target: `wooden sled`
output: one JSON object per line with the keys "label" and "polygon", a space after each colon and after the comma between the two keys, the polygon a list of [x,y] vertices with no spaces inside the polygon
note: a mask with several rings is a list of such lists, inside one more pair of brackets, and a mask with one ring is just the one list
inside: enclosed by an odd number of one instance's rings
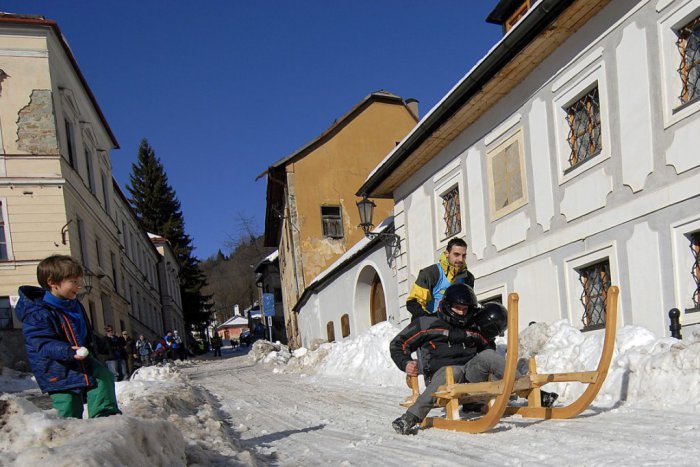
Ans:
{"label": "wooden sled", "polygon": [[[446,384],[439,387],[434,394],[437,406],[445,408],[445,417],[428,417],[423,421],[422,426],[474,433],[479,433],[487,431],[494,427],[505,414],[518,414],[524,417],[544,419],[564,419],[574,417],[583,412],[595,398],[605,381],[614,350],[617,315],[618,287],[612,286],[607,290],[605,335],[602,353],[596,370],[579,372],[543,374],[537,373],[534,357],[529,359],[529,375],[516,378],[516,371],[518,360],[518,295],[512,292],[508,298],[508,334],[505,371],[503,380],[478,383],[455,383],[452,368],[448,367],[446,371]],[[541,406],[541,396],[540,387],[550,382],[579,382],[589,385],[580,397],[567,406],[546,408]],[[467,420],[460,419],[459,410],[461,403],[486,401],[486,412],[479,418]],[[412,389],[412,395],[400,405],[407,407],[413,404],[419,393],[417,376],[406,379]],[[512,395],[528,398],[526,406],[508,406]]]}

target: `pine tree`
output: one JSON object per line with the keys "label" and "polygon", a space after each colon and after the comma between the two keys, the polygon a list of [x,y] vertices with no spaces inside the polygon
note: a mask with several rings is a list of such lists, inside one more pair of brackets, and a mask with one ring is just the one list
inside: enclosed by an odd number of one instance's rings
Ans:
{"label": "pine tree", "polygon": [[130,201],[142,226],[146,231],[162,236],[168,240],[178,261],[180,268],[180,284],[184,318],[187,325],[200,329],[206,326],[209,315],[206,311],[208,306],[209,297],[203,295],[201,290],[206,284],[206,279],[199,266],[199,261],[193,254],[192,240],[185,231],[184,217],[181,210],[181,205],[173,189],[170,185],[163,165],[145,138],[140,143],[136,163],[132,164],[132,172],[130,176],[130,184],[126,187],[131,196]]}

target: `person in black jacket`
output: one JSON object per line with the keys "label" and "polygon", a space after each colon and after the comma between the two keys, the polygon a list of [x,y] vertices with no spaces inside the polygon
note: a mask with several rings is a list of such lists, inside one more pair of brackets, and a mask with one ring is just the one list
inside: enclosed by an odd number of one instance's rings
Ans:
{"label": "person in black jacket", "polygon": [[426,315],[414,320],[393,339],[390,345],[391,356],[396,365],[410,376],[419,376],[418,362],[412,359],[411,354],[421,348],[422,368],[427,387],[405,414],[393,421],[392,425],[398,433],[409,434],[415,426],[425,418],[434,405],[433,394],[439,386],[445,383],[445,368],[452,365],[456,382],[473,382],[486,381],[490,372],[497,378],[502,378],[505,362],[503,357],[495,351],[495,342],[488,340],[472,327],[472,318],[478,308],[478,301],[470,286],[459,283],[448,287],[435,315]]}
{"label": "person in black jacket", "polygon": [[[413,321],[393,339],[390,345],[391,356],[396,365],[410,376],[418,376],[418,363],[410,357],[413,352],[422,348],[423,370],[427,387],[405,414],[392,422],[393,429],[402,434],[409,434],[427,415],[434,405],[433,393],[446,381],[445,375],[447,366],[452,367],[456,383],[473,383],[487,381],[491,374],[496,379],[503,379],[506,359],[496,351],[495,338],[507,328],[507,310],[499,303],[489,303],[480,308],[472,288],[464,284],[455,284],[448,287],[435,315],[422,317]],[[559,395],[542,391],[542,407],[550,407]]]}

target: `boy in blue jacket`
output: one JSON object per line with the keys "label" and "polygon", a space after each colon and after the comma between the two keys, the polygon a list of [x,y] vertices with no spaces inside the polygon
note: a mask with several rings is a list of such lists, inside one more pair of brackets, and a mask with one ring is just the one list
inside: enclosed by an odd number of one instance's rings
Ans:
{"label": "boy in blue jacket", "polygon": [[84,398],[87,398],[89,418],[120,414],[115,393],[114,378],[111,372],[90,354],[93,350],[93,332],[83,306],[76,298],[82,284],[83,268],[75,259],[65,255],[53,255],[41,261],[37,268],[37,279],[42,288],[27,286],[19,287],[20,298],[15,311],[21,322],[29,364],[41,390],[50,395],[53,406],[63,418],[73,417],[82,419]]}

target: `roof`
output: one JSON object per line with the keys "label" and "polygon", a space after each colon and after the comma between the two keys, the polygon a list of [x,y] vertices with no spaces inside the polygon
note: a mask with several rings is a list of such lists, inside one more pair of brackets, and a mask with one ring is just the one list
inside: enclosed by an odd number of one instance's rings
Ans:
{"label": "roof", "polygon": [[265,246],[278,246],[281,229],[281,219],[282,213],[278,211],[283,207],[284,188],[287,182],[284,176],[284,170],[287,165],[307,155],[325,143],[351,122],[373,103],[378,102],[402,105],[411,116],[417,120],[415,115],[401,97],[384,90],[380,90],[370,94],[364,98],[326,130],[313,140],[291,154],[277,161],[256,177],[256,180],[267,175],[266,211],[265,222],[264,242]]}
{"label": "roof", "polygon": [[244,326],[248,326],[248,320],[245,318],[241,316],[233,316],[233,317],[229,319],[216,328],[229,327]]}
{"label": "roof", "polygon": [[369,175],[356,194],[360,197],[391,198],[394,190],[434,157],[460,134],[505,96],[526,77],[565,40],[610,2],[610,0],[539,0],[525,15],[443,98],[385,158]]}
{"label": "roof", "polygon": [[49,28],[53,31],[62,47],[91,102],[102,124],[109,136],[115,149],[120,147],[93,93],[80,69],[74,56],[66,40],[55,21],[47,19],[41,16],[16,14],[4,12],[0,12],[0,24],[13,24],[27,26],[36,26]]}
{"label": "roof", "polygon": [[[354,245],[326,269],[319,273],[304,290],[298,301],[292,308],[293,311],[298,311],[300,307],[304,305],[313,292],[322,288],[340,274],[346,267],[351,265],[356,261],[364,257],[365,252],[369,251],[372,247],[381,242],[381,237],[377,236],[371,239],[364,237]],[[376,227],[372,232],[377,233],[393,231],[393,216],[389,216]]]}
{"label": "roof", "polygon": [[260,273],[264,267],[277,261],[279,256],[279,250],[276,250],[264,258],[255,266],[254,271],[256,273]]}
{"label": "roof", "polygon": [[379,90],[368,95],[339,119],[335,120],[332,125],[317,137],[292,153],[278,160],[256,177],[256,180],[266,175],[272,169],[284,166],[293,160],[304,156],[328,140],[354,119],[358,115],[372,102],[382,102],[399,104],[404,105],[409,113],[413,115],[410,109],[406,106],[406,102],[400,97],[394,94],[384,90]]}

